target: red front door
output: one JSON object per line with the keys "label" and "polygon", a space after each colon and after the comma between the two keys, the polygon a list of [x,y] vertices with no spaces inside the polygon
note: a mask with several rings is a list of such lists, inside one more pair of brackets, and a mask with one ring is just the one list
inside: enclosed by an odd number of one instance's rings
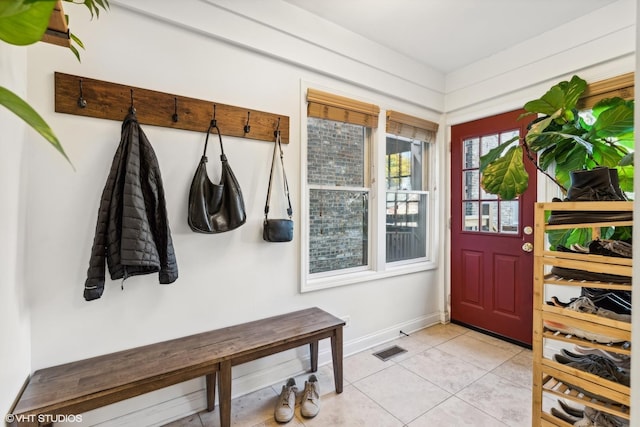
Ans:
{"label": "red front door", "polygon": [[527,159],[523,160],[529,176],[529,189],[516,200],[505,201],[492,194],[485,193],[480,186],[479,157],[495,146],[509,140],[514,136],[525,135],[527,120],[516,120],[524,111],[520,110],[458,125],[452,126],[451,157],[451,213],[451,317],[453,321],[484,330],[530,346],[532,338],[532,310],[533,252],[527,252],[533,248],[522,245],[533,242],[533,209],[536,198],[536,169]]}

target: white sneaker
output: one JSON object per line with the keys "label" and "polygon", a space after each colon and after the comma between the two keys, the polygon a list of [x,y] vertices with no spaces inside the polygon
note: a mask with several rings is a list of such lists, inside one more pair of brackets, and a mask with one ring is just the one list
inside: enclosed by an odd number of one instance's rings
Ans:
{"label": "white sneaker", "polygon": [[310,418],[314,417],[318,414],[320,407],[320,396],[319,385],[317,379],[315,375],[310,375],[309,380],[305,382],[305,386],[304,391],[302,397],[300,410],[303,417]]}
{"label": "white sneaker", "polygon": [[288,378],[286,385],[283,385],[282,390],[280,394],[275,408],[274,415],[276,421],[282,423],[288,422],[294,417],[295,403],[295,397],[297,390],[296,384],[294,378]]}

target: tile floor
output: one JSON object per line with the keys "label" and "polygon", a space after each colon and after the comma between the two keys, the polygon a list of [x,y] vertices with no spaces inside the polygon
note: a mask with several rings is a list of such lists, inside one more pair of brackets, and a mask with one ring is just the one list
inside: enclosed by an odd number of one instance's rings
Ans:
{"label": "tile floor", "polygon": [[[381,346],[344,358],[344,391],[339,395],[335,393],[331,366],[323,366],[317,374],[321,392],[321,411],[314,419],[303,419],[297,405],[295,416],[286,426],[358,427],[430,427],[439,426],[508,427],[531,426],[531,351],[486,335],[453,324],[433,326]],[[245,427],[272,426],[282,425],[273,420],[273,410],[282,385],[281,383],[232,400],[232,425]],[[202,412],[171,423],[164,427],[219,427],[219,414],[217,409],[210,413]],[[394,344],[408,350],[384,362],[371,354]],[[308,373],[295,378],[299,388],[303,389]]]}

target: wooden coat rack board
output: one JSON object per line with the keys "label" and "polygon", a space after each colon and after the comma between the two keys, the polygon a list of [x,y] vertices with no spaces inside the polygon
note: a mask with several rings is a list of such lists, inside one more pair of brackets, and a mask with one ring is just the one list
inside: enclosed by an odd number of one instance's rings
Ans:
{"label": "wooden coat rack board", "polygon": [[282,143],[289,143],[289,117],[281,115],[165,93],[78,76],[55,72],[55,112],[122,121],[128,112],[133,100],[139,123],[144,124],[206,133],[214,113],[214,104],[217,124],[222,135],[254,139],[273,142],[275,129],[280,129]]}

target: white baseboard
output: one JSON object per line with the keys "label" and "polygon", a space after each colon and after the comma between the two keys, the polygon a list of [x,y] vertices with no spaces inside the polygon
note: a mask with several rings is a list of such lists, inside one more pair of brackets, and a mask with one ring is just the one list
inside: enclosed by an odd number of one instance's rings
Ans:
{"label": "white baseboard", "polygon": [[[204,377],[165,388],[82,414],[82,426],[119,427],[156,427],[201,411],[207,407]],[[261,389],[282,381],[287,378],[301,374],[309,370],[310,362],[307,348],[300,348],[264,358],[257,361],[234,367],[232,383],[232,398],[238,397]],[[345,357],[393,340],[400,337],[400,330],[408,334],[441,322],[441,313],[429,314],[343,343],[343,353]],[[319,366],[331,363],[331,350],[329,340],[322,340],[319,346]],[[73,427],[79,425],[60,423],[55,425]]]}

